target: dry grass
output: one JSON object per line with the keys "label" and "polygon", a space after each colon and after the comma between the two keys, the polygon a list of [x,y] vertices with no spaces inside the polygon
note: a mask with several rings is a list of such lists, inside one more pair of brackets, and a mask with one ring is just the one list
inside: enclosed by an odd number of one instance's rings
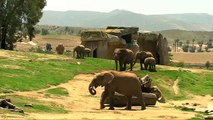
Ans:
{"label": "dry grass", "polygon": [[173,57],[172,57],[174,61],[183,62],[189,64],[205,64],[207,60],[208,61],[210,61],[208,62],[213,63],[213,55],[212,51],[210,54],[210,52],[196,53],[189,53],[179,52],[177,53],[172,53]]}
{"label": "dry grass", "polygon": [[[65,46],[65,50],[72,50],[75,46],[80,44],[81,40],[80,42],[80,37],[78,36],[65,35],[59,36],[60,35],[56,36],[50,36],[52,35],[46,36],[41,36],[39,35],[35,37],[32,42],[36,43],[39,46],[43,48],[45,48],[46,43],[50,43],[51,44],[53,49],[51,50],[55,51],[56,46],[61,43]],[[29,44],[25,44],[29,42],[30,41],[25,41],[21,43],[19,42],[18,41],[17,45],[16,49],[19,51],[27,51],[31,48],[36,46],[34,46]]]}

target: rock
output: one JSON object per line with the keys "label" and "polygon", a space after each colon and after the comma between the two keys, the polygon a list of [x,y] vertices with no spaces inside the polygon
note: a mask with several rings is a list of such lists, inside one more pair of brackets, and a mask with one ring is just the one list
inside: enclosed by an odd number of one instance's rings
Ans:
{"label": "rock", "polygon": [[23,106],[28,107],[33,107],[33,104],[26,104]]}
{"label": "rock", "polygon": [[[115,93],[114,100],[114,106],[117,107],[122,107],[126,106],[127,102],[127,100],[125,96],[118,93]],[[151,93],[142,93],[145,101],[146,106],[153,105],[155,105],[157,100],[157,98],[155,94]],[[138,101],[137,97],[132,97],[132,106],[140,106],[140,102]],[[107,104],[109,104],[109,98],[107,98],[104,103]]]}
{"label": "rock", "polygon": [[194,106],[199,106],[201,104],[195,103],[191,104]]}
{"label": "rock", "polygon": [[213,115],[207,115],[209,116],[204,116],[204,119],[207,120],[213,120]]}

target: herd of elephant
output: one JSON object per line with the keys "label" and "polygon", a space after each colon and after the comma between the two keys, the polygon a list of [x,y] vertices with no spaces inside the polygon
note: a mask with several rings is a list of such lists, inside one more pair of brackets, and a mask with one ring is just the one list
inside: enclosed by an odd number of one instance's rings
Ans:
{"label": "herd of elephant", "polygon": [[[134,52],[132,50],[125,48],[118,48],[114,50],[114,54],[113,54],[116,66],[116,70],[118,70],[118,63],[119,65],[119,70],[121,71],[125,71],[126,69],[126,65],[129,64],[130,64],[130,69],[132,72],[133,67],[137,61],[138,59],[140,62],[140,69],[143,70],[145,67],[145,70],[154,71],[156,71],[156,61],[152,53],[148,51],[138,51],[135,55]],[[77,45],[73,50],[73,57],[75,57],[75,53],[77,54],[76,57],[77,59],[82,58],[86,57],[84,56],[90,57],[91,55],[91,49],[87,48],[86,47],[82,45]],[[144,64],[144,68],[143,67]]]}

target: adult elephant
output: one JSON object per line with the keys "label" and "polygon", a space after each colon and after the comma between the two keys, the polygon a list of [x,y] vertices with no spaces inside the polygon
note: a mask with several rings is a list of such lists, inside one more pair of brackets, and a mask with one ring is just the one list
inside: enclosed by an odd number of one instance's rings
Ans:
{"label": "adult elephant", "polygon": [[80,58],[84,58],[85,54],[85,46],[83,45],[80,45],[76,46],[73,50],[73,57],[75,57],[75,52],[77,54],[76,57],[78,59]]}
{"label": "adult elephant", "polygon": [[140,60],[140,69],[143,70],[143,66],[144,60],[148,57],[153,57],[153,54],[151,52],[147,51],[140,51],[136,53],[135,58],[133,65],[136,65],[134,64],[138,61],[136,60]]}
{"label": "adult elephant", "polygon": [[136,96],[141,102],[141,110],[142,110],[146,109],[143,96],[142,94],[140,81],[138,77],[133,73],[122,72],[112,71],[105,71],[95,76],[89,85],[89,91],[91,95],[95,95],[96,93],[95,88],[97,88],[99,86],[105,86],[105,90],[102,96],[100,103],[100,109],[102,109],[106,106],[104,106],[104,102],[108,96],[110,100],[110,105],[109,109],[112,110],[114,110],[113,100],[115,92],[119,93],[126,96],[127,98],[127,105],[126,109],[129,110],[131,109],[131,102],[132,96]]}
{"label": "adult elephant", "polygon": [[130,70],[132,71],[134,59],[134,54],[132,50],[124,48],[118,48],[114,50],[114,58],[116,66],[116,70],[118,70],[118,61],[119,63],[120,71],[125,71],[126,69],[126,64],[130,64]]}
{"label": "adult elephant", "polygon": [[89,48],[85,48],[85,56],[87,57],[91,57],[91,49]]}
{"label": "adult elephant", "polygon": [[145,69],[147,70],[147,67],[149,71],[156,71],[156,66],[155,68],[156,64],[156,61],[154,57],[149,57],[145,59],[144,62]]}

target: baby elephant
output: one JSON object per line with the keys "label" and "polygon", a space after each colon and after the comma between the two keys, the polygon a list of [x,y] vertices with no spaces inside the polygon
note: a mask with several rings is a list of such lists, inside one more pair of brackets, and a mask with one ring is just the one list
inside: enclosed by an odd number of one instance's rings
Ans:
{"label": "baby elephant", "polygon": [[109,110],[114,110],[113,100],[115,92],[119,93],[127,97],[127,105],[126,109],[129,110],[131,109],[132,103],[131,105],[132,99],[132,97],[135,96],[141,101],[141,110],[142,110],[146,109],[143,96],[142,95],[141,86],[140,81],[136,74],[132,73],[125,72],[109,71],[105,71],[95,76],[91,82],[89,86],[89,91],[91,95],[95,95],[96,93],[95,88],[97,88],[99,86],[104,86],[105,88],[105,90],[102,96],[100,103],[100,107],[102,110],[105,106],[104,107],[104,102],[108,96],[109,98],[110,106]]}
{"label": "baby elephant", "polygon": [[156,64],[156,61],[154,57],[149,57],[145,59],[144,62],[145,69],[147,70],[148,67],[149,71],[156,71],[156,66],[155,68]]}

